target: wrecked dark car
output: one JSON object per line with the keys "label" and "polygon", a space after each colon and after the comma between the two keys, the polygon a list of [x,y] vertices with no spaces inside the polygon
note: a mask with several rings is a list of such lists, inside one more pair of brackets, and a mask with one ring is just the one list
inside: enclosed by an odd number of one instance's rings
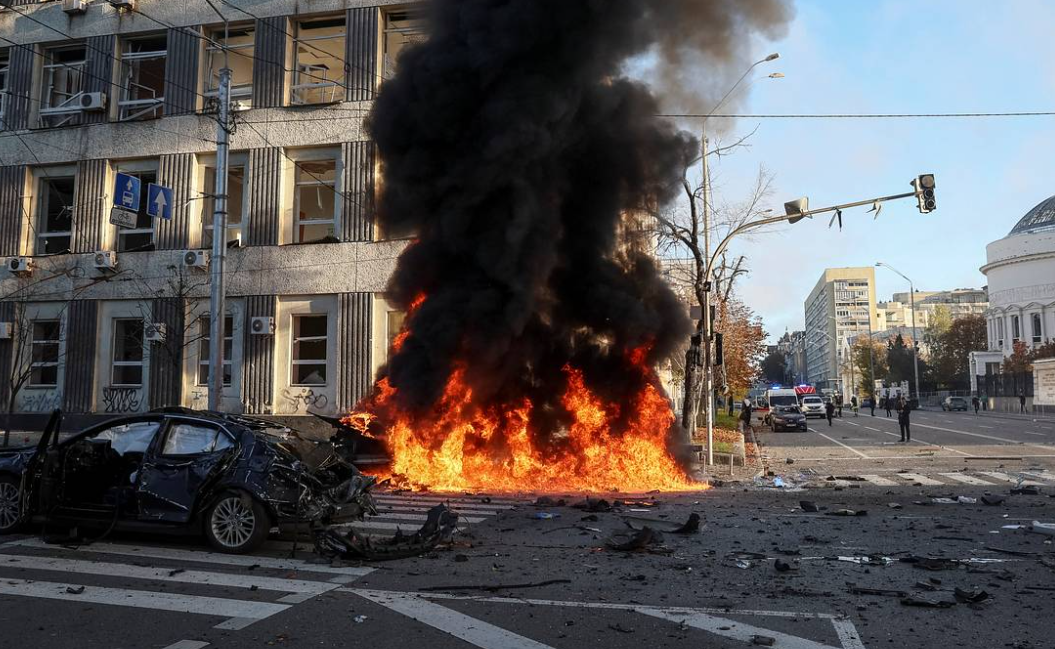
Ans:
{"label": "wrecked dark car", "polygon": [[263,544],[273,526],[304,526],[317,531],[337,522],[358,520],[377,512],[369,492],[376,479],[362,474],[327,442],[313,442],[275,423],[249,417],[175,408],[113,419],[59,441],[61,413],[55,411],[37,445],[0,452],[0,534],[9,533],[32,522],[48,526],[64,525],[181,534],[204,534],[213,548],[226,553],[248,553]]}

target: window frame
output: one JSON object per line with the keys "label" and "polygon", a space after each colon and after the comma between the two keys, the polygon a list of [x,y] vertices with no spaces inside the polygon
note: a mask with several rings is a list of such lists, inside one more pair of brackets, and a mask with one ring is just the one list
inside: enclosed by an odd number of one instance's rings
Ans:
{"label": "window frame", "polygon": [[[233,25],[226,29],[222,27],[208,29],[205,33],[205,46],[202,66],[203,70],[202,79],[203,96],[210,99],[219,97],[218,80],[216,89],[211,87],[214,74],[213,66],[222,63],[225,49],[232,56],[240,56],[250,59],[250,80],[249,84],[235,85],[233,78],[230,89],[230,101],[246,102],[250,107],[253,94],[253,77],[255,70],[256,25],[251,23],[242,25]],[[226,40],[237,32],[252,35],[251,43],[228,46]],[[222,47],[212,44],[223,43]],[[247,55],[243,50],[251,50]],[[222,66],[214,71],[218,73]]]}
{"label": "window frame", "polygon": [[1012,342],[1017,342],[1021,340],[1021,323],[1020,319],[1018,315],[1012,315],[1011,318]]}
{"label": "window frame", "polygon": [[[215,207],[215,175],[216,165],[215,156],[208,155],[199,157],[198,163],[200,170],[198,174],[202,206],[200,214],[201,224],[198,243],[201,248],[212,248],[213,215]],[[248,155],[244,153],[231,153],[229,157],[228,187],[230,188],[231,170],[242,168],[241,197],[241,209],[238,214],[239,223],[233,227],[230,220],[232,212],[228,209],[227,243],[237,239],[241,245],[247,240],[248,210],[248,185],[250,174]],[[212,184],[208,180],[210,169],[213,175]],[[232,237],[232,232],[236,233],[238,237]],[[228,199],[230,199],[230,190],[228,190]]]}
{"label": "window frame", "polygon": [[8,130],[5,117],[6,113],[10,70],[10,52],[9,48],[2,48],[0,51],[0,131],[4,130]]}
{"label": "window frame", "polygon": [[[146,327],[142,318],[128,317],[115,317],[111,319],[110,387],[121,387],[142,388],[144,384],[144,376],[146,369]],[[141,337],[139,350],[140,356],[139,361],[117,361],[118,341],[118,323],[125,323],[132,322],[138,323],[141,331]],[[115,371],[117,367],[132,367],[137,365],[140,369],[140,378],[138,383],[119,383],[115,381]]]}
{"label": "window frame", "polygon": [[[198,319],[198,359],[195,369],[195,385],[200,387],[209,386],[208,375],[211,341],[210,337],[211,329],[211,321],[209,315],[200,315]],[[223,385],[227,387],[233,386],[234,372],[233,358],[234,354],[234,318],[233,314],[226,314],[225,319],[224,352],[223,366],[231,368],[230,378],[225,378]],[[205,374],[203,380],[201,372],[204,366]],[[226,327],[230,320],[230,328]]]}
{"label": "window frame", "polygon": [[[87,74],[87,47],[84,42],[60,44],[44,48],[42,55],[38,116],[39,126],[44,127],[55,128],[73,124],[83,112],[79,104],[71,106],[71,102],[76,102],[84,92],[84,87]],[[76,74],[75,83],[67,83],[65,90],[54,90],[56,72],[60,69],[70,70],[69,75]],[[54,63],[53,54],[72,51],[80,50],[82,54],[81,60],[59,63]],[[62,102],[56,105],[50,104],[54,94],[67,96]],[[54,123],[49,120],[56,118]]]}
{"label": "window frame", "polygon": [[1031,338],[1033,345],[1040,345],[1043,341],[1043,330],[1041,314],[1036,312],[1030,314]]}
{"label": "window frame", "polygon": [[[209,422],[193,420],[174,419],[169,421],[157,443],[156,457],[169,459],[192,458],[215,454],[238,446],[237,439],[223,427]],[[176,454],[165,452],[173,432],[179,425],[212,430],[216,433],[216,439],[224,438],[228,444],[223,449],[193,453]]]}
{"label": "window frame", "polygon": [[399,58],[391,58],[389,51],[389,40],[391,34],[404,34],[410,36],[416,35],[427,36],[422,29],[392,27],[390,23],[394,17],[404,16],[411,21],[416,19],[421,21],[424,14],[423,10],[405,7],[385,11],[383,16],[380,49],[380,63],[381,67],[380,74],[382,82],[394,78]]}
{"label": "window frame", "polygon": [[[77,185],[76,168],[64,168],[60,170],[50,170],[42,168],[39,175],[34,178],[36,192],[33,217],[33,255],[38,256],[69,253],[72,249],[73,220],[75,216],[75,201]],[[72,180],[69,205],[62,206],[70,210],[70,229],[65,231],[51,231],[47,229],[48,216],[46,210],[50,200],[50,183],[61,180]],[[45,240],[52,238],[64,238],[68,241],[64,250],[50,253],[46,252],[47,245]]]}
{"label": "window frame", "polygon": [[[307,313],[290,313],[290,352],[289,387],[328,387],[331,378],[328,371],[330,358],[329,350],[330,342],[329,337],[330,313]],[[321,318],[325,320],[325,329],[326,333],[322,336],[298,336],[297,320],[301,318]],[[304,383],[296,381],[296,367],[301,365],[322,366],[324,373],[324,381],[320,383]],[[326,355],[320,360],[316,359],[306,360],[296,358],[298,342],[317,342],[324,342],[323,348]]]}
{"label": "window frame", "polygon": [[[303,226],[331,225],[333,230],[332,236],[338,236],[340,220],[343,216],[342,203],[342,187],[343,165],[339,153],[327,151],[323,152],[313,152],[311,156],[298,157],[293,159],[292,180],[292,235],[291,242],[296,244],[321,242],[321,239],[307,241],[303,240],[300,231]],[[301,196],[300,189],[306,187],[331,187],[334,198],[333,212],[330,219],[302,219],[300,215]],[[334,179],[331,183],[327,181],[319,181],[318,177],[302,168],[305,163],[318,163],[321,162],[332,162],[334,166]],[[306,181],[297,180],[301,173],[307,174],[310,179]]]}
{"label": "window frame", "polygon": [[[161,118],[164,114],[164,92],[165,78],[162,74],[162,95],[147,99],[129,99],[133,86],[153,92],[153,89],[134,82],[132,71],[131,63],[160,59],[167,62],[168,54],[168,40],[165,32],[148,35],[139,35],[135,37],[123,38],[121,42],[122,46],[118,66],[120,97],[117,103],[117,121],[122,122]],[[165,49],[134,52],[128,52],[129,46],[160,38],[165,39]],[[130,114],[125,114],[127,109]]]}
{"label": "window frame", "polygon": [[[34,388],[57,388],[59,381],[59,370],[61,363],[61,357],[63,337],[62,318],[39,318],[30,321],[30,363],[29,368],[30,372],[27,387]],[[37,329],[37,324],[55,324],[57,328],[57,338],[40,340],[36,339]],[[38,345],[54,346],[55,352],[55,361],[36,361],[36,349]],[[55,368],[55,382],[48,383],[36,382],[34,377],[38,368]]]}
{"label": "window frame", "polygon": [[[301,43],[310,43],[340,39],[342,43],[341,52],[338,58],[343,59],[348,39],[348,28],[347,19],[342,15],[307,18],[296,22],[294,28],[295,32],[292,43],[292,55],[293,59],[292,80],[290,91],[290,105],[316,105],[340,102],[344,100],[344,92],[338,92],[344,89],[345,68],[347,63],[343,64],[338,72],[340,80],[317,82],[318,77],[313,75],[311,70],[306,70],[302,72],[299,57]],[[343,26],[343,34],[322,36],[306,37],[302,36],[302,30],[306,24],[317,23],[339,23]],[[298,100],[298,91],[310,91],[331,88],[331,98],[327,101],[314,101]],[[302,82],[300,78],[302,74],[316,81]]]}

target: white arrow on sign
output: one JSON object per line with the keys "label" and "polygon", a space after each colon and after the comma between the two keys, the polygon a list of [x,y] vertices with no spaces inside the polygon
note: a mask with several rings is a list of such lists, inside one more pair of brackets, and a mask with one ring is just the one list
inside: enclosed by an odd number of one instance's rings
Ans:
{"label": "white arrow on sign", "polygon": [[157,214],[160,215],[164,213],[164,208],[167,204],[164,193],[165,192],[159,191],[155,198],[155,203]]}

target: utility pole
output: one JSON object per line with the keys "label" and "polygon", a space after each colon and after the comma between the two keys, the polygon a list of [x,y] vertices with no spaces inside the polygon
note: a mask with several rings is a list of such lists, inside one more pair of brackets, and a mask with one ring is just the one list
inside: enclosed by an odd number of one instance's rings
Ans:
{"label": "utility pole", "polygon": [[208,410],[217,411],[221,409],[224,384],[224,373],[223,369],[225,326],[225,300],[224,267],[227,239],[226,231],[227,223],[229,138],[230,91],[231,70],[226,64],[220,72],[220,81],[218,90],[219,114],[217,137],[216,174],[213,225],[212,254],[210,264],[211,283],[210,306],[210,340]]}

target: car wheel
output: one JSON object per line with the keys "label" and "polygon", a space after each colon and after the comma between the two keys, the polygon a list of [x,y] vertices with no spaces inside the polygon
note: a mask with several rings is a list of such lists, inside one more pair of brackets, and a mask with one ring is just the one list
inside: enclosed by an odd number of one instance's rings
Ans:
{"label": "car wheel", "polygon": [[17,530],[21,522],[21,491],[20,480],[10,476],[0,476],[0,534],[11,533]]}
{"label": "car wheel", "polygon": [[211,545],[221,552],[233,554],[247,553],[256,549],[266,540],[271,528],[269,517],[264,507],[247,494],[239,492],[225,492],[207,509],[204,526],[206,535]]}

